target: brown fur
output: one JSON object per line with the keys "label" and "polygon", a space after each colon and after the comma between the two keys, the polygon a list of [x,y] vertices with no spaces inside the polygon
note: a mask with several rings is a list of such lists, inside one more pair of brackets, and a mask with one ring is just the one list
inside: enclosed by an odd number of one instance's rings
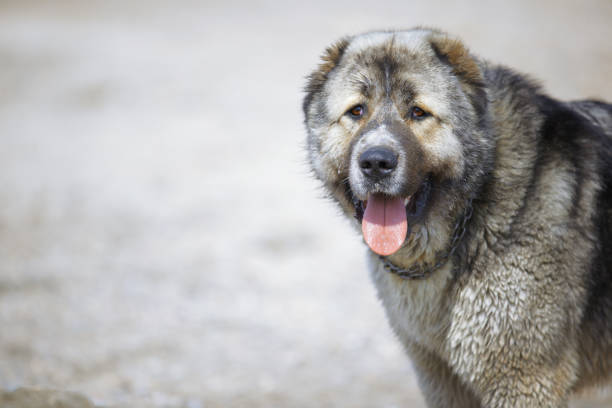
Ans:
{"label": "brown fur", "polygon": [[442,34],[438,36],[435,36],[431,39],[432,45],[437,54],[445,56],[452,67],[455,75],[464,79],[470,83],[478,84],[482,82],[482,76],[481,71],[476,62],[469,53],[465,46],[457,39]]}

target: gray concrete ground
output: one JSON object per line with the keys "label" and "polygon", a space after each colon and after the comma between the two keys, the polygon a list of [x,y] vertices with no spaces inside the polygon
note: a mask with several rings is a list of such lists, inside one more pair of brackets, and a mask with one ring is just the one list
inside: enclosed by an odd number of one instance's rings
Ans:
{"label": "gray concrete ground", "polygon": [[[81,392],[98,405],[136,407],[295,407],[318,406],[376,407],[423,406],[410,365],[389,329],[364,267],[363,246],[309,176],[302,147],[304,136],[300,106],[304,77],[315,65],[326,44],[343,35],[376,28],[405,27],[421,24],[441,27],[463,37],[475,52],[538,77],[552,95],[563,98],[597,97],[612,100],[612,3],[608,1],[529,1],[325,2],[218,1],[163,2],[75,1],[2,1],[0,8],[0,388],[37,387]],[[606,406],[605,396],[576,401],[573,406]]]}

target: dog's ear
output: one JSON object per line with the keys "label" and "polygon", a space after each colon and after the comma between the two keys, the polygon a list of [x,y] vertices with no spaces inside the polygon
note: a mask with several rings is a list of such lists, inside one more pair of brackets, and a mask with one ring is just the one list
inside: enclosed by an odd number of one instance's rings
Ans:
{"label": "dog's ear", "polygon": [[322,89],[328,77],[328,75],[338,64],[344,52],[349,44],[349,38],[343,38],[326,48],[321,58],[322,62],[308,77],[305,89],[306,94],[303,105],[304,112],[306,113],[315,94],[319,93]]}
{"label": "dog's ear", "polygon": [[477,114],[480,115],[484,114],[488,103],[485,90],[483,73],[475,57],[470,54],[468,50],[461,41],[442,32],[434,31],[429,40],[433,50],[436,55],[442,62],[450,67],[459,80],[462,88],[468,97]]}
{"label": "dog's ear", "polygon": [[454,74],[469,84],[474,85],[480,85],[483,80],[482,72],[475,59],[461,41],[446,34],[441,32],[434,32],[430,38],[430,43],[435,53],[440,60],[450,66],[453,70]]}
{"label": "dog's ear", "polygon": [[339,62],[344,52],[348,46],[349,42],[348,38],[342,38],[330,46],[326,48],[321,58],[323,62],[319,66],[318,72],[326,76]]}

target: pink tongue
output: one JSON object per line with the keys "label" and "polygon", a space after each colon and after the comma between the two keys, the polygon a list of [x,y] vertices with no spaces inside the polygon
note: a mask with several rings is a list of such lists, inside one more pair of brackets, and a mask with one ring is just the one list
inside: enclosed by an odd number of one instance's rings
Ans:
{"label": "pink tongue", "polygon": [[393,198],[377,195],[369,195],[362,223],[362,231],[366,242],[371,249],[376,253],[380,255],[390,255],[397,251],[401,246],[405,240],[407,232],[407,223],[405,206],[403,198]]}

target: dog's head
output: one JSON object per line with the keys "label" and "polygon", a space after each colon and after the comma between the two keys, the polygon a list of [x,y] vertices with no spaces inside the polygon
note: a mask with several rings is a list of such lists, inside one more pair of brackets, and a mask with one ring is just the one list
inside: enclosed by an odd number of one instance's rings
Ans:
{"label": "dog's head", "polygon": [[309,77],[303,106],[308,134],[308,149],[310,162],[315,173],[348,215],[353,216],[361,223],[365,241],[373,251],[382,255],[390,255],[402,249],[406,257],[425,262],[446,245],[456,217],[462,210],[468,197],[479,185],[487,166],[482,161],[489,156],[487,100],[480,63],[470,55],[461,42],[435,30],[416,29],[411,31],[370,33],[341,40],[326,50],[322,64]]}

